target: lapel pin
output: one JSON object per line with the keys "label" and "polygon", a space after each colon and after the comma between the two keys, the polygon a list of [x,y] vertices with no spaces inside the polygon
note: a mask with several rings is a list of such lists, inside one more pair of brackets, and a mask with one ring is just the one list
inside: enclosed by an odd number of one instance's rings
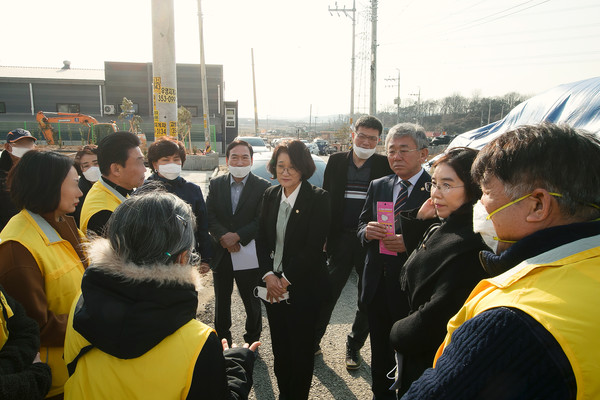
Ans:
{"label": "lapel pin", "polygon": [[422,188],[419,190],[424,191],[425,190],[424,187],[420,187]]}
{"label": "lapel pin", "polygon": [[297,214],[300,212],[297,208],[296,211]]}

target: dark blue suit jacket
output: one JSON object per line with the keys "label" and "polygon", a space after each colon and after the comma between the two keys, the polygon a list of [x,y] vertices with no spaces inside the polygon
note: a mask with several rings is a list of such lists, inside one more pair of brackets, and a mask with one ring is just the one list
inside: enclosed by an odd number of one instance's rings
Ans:
{"label": "dark blue suit jacket", "polygon": [[[406,299],[401,293],[399,281],[400,269],[406,260],[407,254],[417,245],[405,242],[408,251],[394,256],[379,254],[379,240],[366,241],[365,236],[366,227],[369,222],[377,220],[377,201],[394,202],[393,193],[394,184],[397,176],[393,174],[372,181],[368,189],[367,196],[363,210],[360,216],[357,234],[363,246],[367,247],[367,253],[363,275],[362,300],[363,304],[369,304],[373,298],[382,278],[385,279],[386,290],[389,294],[390,304],[391,309],[402,308],[409,308]],[[405,206],[404,210],[418,209],[429,197],[429,192],[425,191],[424,183],[432,181],[430,176],[425,170],[412,190]],[[402,298],[404,305],[398,304],[394,299]],[[422,237],[424,231],[413,236]]]}
{"label": "dark blue suit jacket", "polygon": [[208,228],[211,235],[214,254],[210,264],[212,270],[218,270],[224,257],[228,252],[219,243],[220,237],[229,232],[236,232],[240,237],[240,244],[245,246],[257,236],[261,203],[264,192],[270,185],[269,181],[250,173],[240,196],[235,213],[232,209],[230,174],[222,175],[210,180],[208,196],[206,202],[208,213]]}

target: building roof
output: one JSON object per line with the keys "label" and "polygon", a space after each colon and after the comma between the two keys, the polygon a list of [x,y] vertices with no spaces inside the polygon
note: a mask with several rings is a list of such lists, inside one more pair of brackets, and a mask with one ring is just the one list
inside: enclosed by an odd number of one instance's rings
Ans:
{"label": "building roof", "polygon": [[44,81],[50,82],[63,81],[78,81],[81,83],[103,83],[105,79],[104,69],[80,69],[68,68],[36,67],[0,66],[0,81],[9,82],[21,82]]}

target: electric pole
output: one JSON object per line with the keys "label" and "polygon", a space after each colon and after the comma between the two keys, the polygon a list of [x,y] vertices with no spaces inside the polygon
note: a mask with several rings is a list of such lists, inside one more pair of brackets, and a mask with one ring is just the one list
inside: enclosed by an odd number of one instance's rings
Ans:
{"label": "electric pole", "polygon": [[400,93],[400,71],[401,70],[397,69],[398,73],[398,77],[396,78],[387,78],[384,80],[389,81],[395,81],[395,83],[388,86],[388,87],[392,87],[397,86],[398,90],[397,98],[396,98],[394,102],[397,106],[397,123],[401,122],[400,121],[400,106],[401,102]]}
{"label": "electric pole", "polygon": [[352,44],[351,67],[351,84],[350,91],[351,89],[350,98],[350,127],[353,123],[354,107],[354,92],[355,70],[355,30],[356,20],[355,15],[356,13],[355,0],[353,0],[353,5],[352,9],[346,9],[345,5],[341,10],[337,5],[337,1],[334,8],[329,7],[328,9],[331,15],[333,15],[332,12],[340,13],[341,12],[352,20]]}
{"label": "electric pole", "polygon": [[204,53],[203,24],[201,8],[201,0],[197,0],[198,6],[199,33],[200,49],[201,84],[202,92],[203,121],[205,145],[205,153],[211,152],[210,139],[209,105],[208,98],[207,82],[205,58]]}
{"label": "electric pole", "polygon": [[416,123],[419,124],[420,117],[421,111],[420,113],[421,104],[421,100],[420,102],[421,96],[421,90],[419,85],[418,89],[418,93],[413,93],[409,95],[413,96],[417,96],[417,112]]}
{"label": "electric pole", "polygon": [[369,114],[375,116],[376,114],[376,74],[377,34],[377,0],[371,0],[371,6],[372,4],[371,12],[372,32],[371,37],[372,41],[371,46],[371,63],[370,70],[371,74],[370,89],[370,101]]}
{"label": "electric pole", "polygon": [[255,125],[255,134],[258,135],[259,133],[259,126],[258,121],[257,106],[256,89],[255,78],[254,61],[253,48],[251,48],[252,68],[253,89],[254,99],[254,105]]}
{"label": "electric pole", "polygon": [[173,0],[162,1],[152,0],[152,32],[153,54],[153,104],[154,132],[156,137],[167,136],[177,137],[177,88],[174,31],[174,17]]}

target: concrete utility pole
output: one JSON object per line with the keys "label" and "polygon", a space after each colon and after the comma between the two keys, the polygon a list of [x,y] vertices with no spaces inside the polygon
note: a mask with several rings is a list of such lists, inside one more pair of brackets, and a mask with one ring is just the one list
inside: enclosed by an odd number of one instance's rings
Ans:
{"label": "concrete utility pole", "polygon": [[174,35],[174,17],[173,0],[152,0],[152,32],[153,54],[153,109],[155,137],[168,136],[177,137],[177,89]]}
{"label": "concrete utility pole", "polygon": [[353,123],[354,109],[354,93],[355,71],[355,27],[356,23],[355,12],[356,14],[355,0],[353,0],[353,5],[352,9],[346,9],[345,6],[341,9],[337,7],[337,1],[334,8],[329,7],[328,9],[331,15],[333,15],[332,12],[340,13],[341,12],[352,20],[352,45],[351,68],[351,82],[350,105],[350,127]]}
{"label": "concrete utility pole", "polygon": [[254,57],[253,52],[253,48],[251,48],[252,71],[253,89],[254,101],[254,105],[255,127],[255,134],[259,135],[259,126],[257,110],[256,86],[255,79]]}
{"label": "concrete utility pole", "polygon": [[370,70],[371,74],[370,89],[370,101],[369,114],[375,116],[377,111],[376,108],[376,71],[377,63],[376,65],[377,43],[377,0],[371,0],[372,9],[371,10],[372,33],[371,36],[372,41],[371,48],[371,65]]}
{"label": "concrete utility pole", "polygon": [[413,93],[409,95],[413,96],[417,96],[417,112],[416,123],[419,124],[420,124],[421,106],[421,90],[419,85],[418,89],[418,93]]}
{"label": "concrete utility pole", "polygon": [[203,29],[203,22],[201,8],[201,0],[198,0],[198,11],[199,31],[200,53],[201,79],[202,100],[203,116],[203,122],[205,146],[205,152],[208,153],[211,151],[210,138],[210,131],[209,110],[206,69],[204,50]]}
{"label": "concrete utility pole", "polygon": [[394,103],[397,104],[397,123],[401,122],[400,121],[400,106],[401,102],[400,91],[400,71],[401,70],[397,69],[398,73],[398,77],[396,78],[387,78],[384,80],[389,81],[394,81],[397,83],[388,86],[391,87],[397,86],[398,90],[397,98],[395,99]]}

